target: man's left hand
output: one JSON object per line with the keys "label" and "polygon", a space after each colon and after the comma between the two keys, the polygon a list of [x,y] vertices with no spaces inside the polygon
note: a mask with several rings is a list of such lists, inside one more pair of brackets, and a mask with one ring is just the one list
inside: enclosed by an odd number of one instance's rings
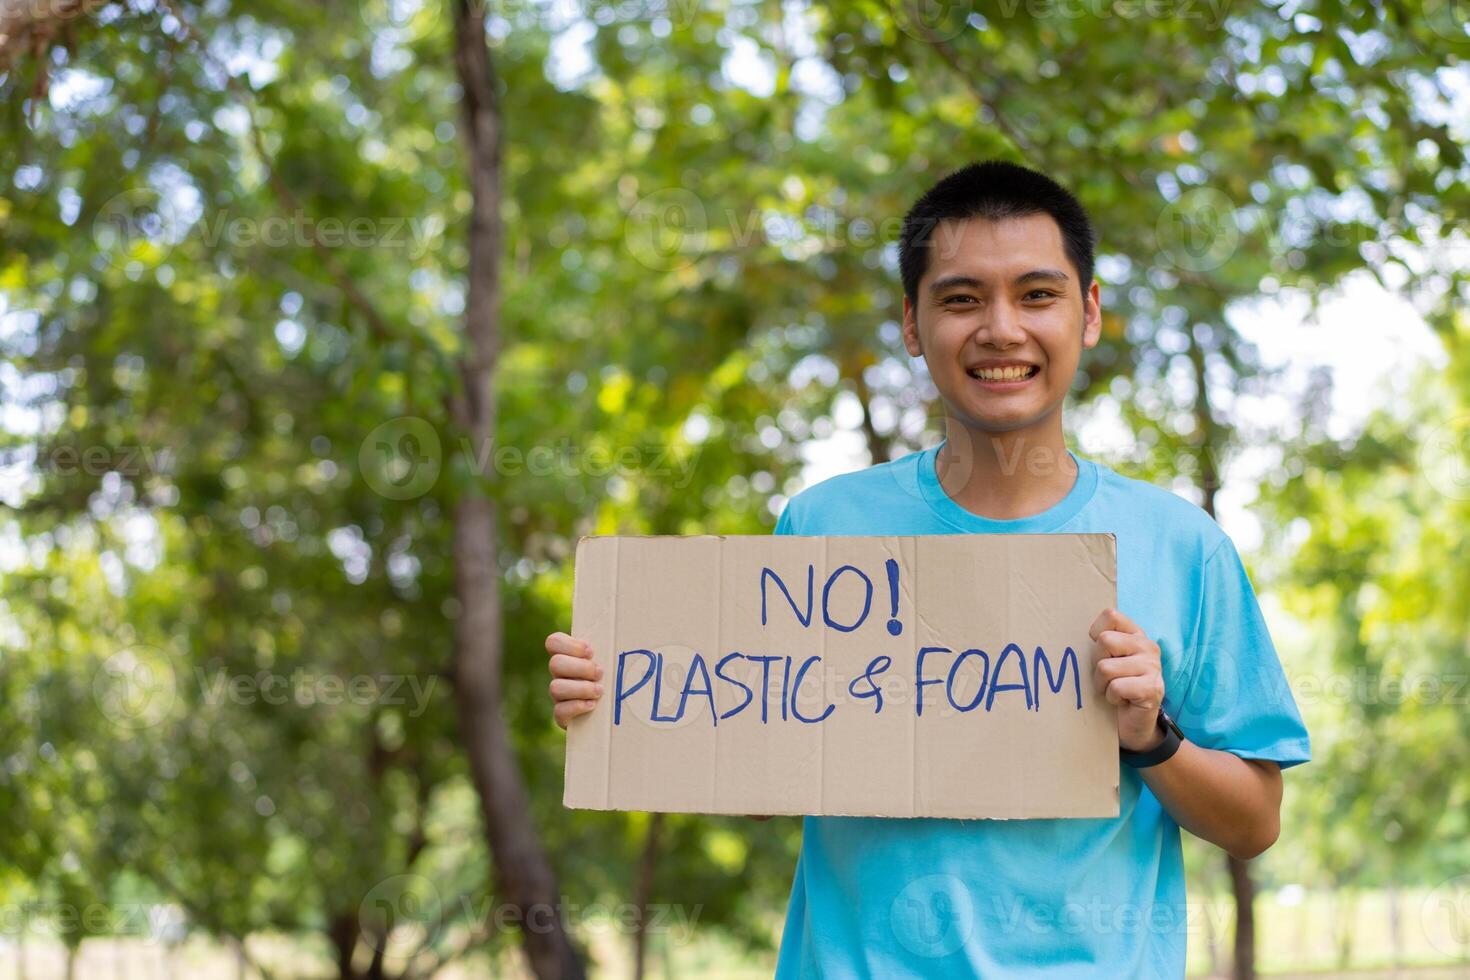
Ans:
{"label": "man's left hand", "polygon": [[1120,745],[1123,749],[1136,752],[1148,751],[1157,745],[1165,738],[1157,720],[1165,692],[1160,649],[1137,624],[1117,610],[1109,608],[1100,613],[1090,628],[1090,637],[1102,647],[1104,656],[1097,664],[1094,675],[1098,689],[1111,704],[1118,706],[1117,725]]}

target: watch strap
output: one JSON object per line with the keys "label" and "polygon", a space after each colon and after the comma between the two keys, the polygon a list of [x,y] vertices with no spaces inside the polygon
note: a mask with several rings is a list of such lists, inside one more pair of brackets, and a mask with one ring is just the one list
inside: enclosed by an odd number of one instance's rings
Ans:
{"label": "watch strap", "polygon": [[1164,739],[1152,749],[1142,752],[1135,752],[1120,748],[1120,760],[1132,768],[1139,769],[1152,767],[1169,760],[1179,749],[1184,739],[1183,732],[1170,716],[1160,707],[1158,724],[1164,733]]}

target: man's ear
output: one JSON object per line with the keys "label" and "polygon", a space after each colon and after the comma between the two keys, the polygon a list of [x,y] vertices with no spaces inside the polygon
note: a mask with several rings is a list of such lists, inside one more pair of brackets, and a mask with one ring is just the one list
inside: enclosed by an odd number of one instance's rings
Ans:
{"label": "man's ear", "polygon": [[1090,349],[1096,346],[1100,339],[1102,326],[1102,317],[1100,305],[1100,288],[1095,278],[1084,296],[1084,329],[1082,345],[1084,349]]}
{"label": "man's ear", "polygon": [[924,354],[919,336],[915,308],[906,294],[903,301],[902,336],[906,350],[912,357],[922,357]]}

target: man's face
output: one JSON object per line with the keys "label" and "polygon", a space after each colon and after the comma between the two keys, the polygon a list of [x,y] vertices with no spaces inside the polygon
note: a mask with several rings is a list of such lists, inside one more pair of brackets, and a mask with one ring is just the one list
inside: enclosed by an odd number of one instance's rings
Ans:
{"label": "man's face", "polygon": [[995,221],[976,219],[942,222],[934,233],[928,269],[919,283],[915,305],[905,296],[903,334],[908,353],[922,357],[951,416],[971,429],[993,433],[1016,431],[1034,425],[1061,409],[1084,350],[1098,343],[1101,321],[1097,283],[1088,283],[1090,302],[1084,305],[1078,274],[1064,250],[1060,228],[1048,214]]}

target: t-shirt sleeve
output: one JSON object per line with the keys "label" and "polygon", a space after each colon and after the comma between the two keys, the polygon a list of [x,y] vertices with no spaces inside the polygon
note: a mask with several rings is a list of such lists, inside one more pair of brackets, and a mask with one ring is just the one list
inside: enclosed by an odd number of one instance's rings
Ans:
{"label": "t-shirt sleeve", "polygon": [[790,535],[795,533],[793,526],[793,508],[792,504],[789,500],[783,508],[775,527],[774,534],[781,535]]}
{"label": "t-shirt sleeve", "polygon": [[1199,608],[1192,646],[1193,670],[1181,702],[1176,702],[1176,720],[1188,739],[1204,747],[1226,751],[1243,758],[1275,761],[1283,768],[1310,761],[1310,740],[1242,561],[1228,537],[1216,547],[1203,566]]}

